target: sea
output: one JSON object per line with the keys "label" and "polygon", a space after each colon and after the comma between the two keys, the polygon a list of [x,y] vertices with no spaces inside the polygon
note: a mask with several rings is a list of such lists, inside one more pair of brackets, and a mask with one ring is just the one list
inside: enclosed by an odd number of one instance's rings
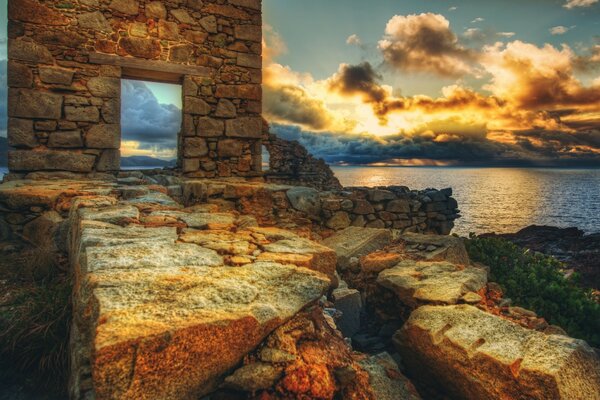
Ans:
{"label": "sea", "polygon": [[457,220],[453,232],[465,237],[470,233],[512,233],[531,225],[548,225],[562,227],[577,227],[587,233],[600,232],[600,169],[509,168],[464,168],[442,167],[332,167],[343,186],[363,186],[368,187],[398,185],[416,189],[437,188],[452,188],[454,197],[458,202],[462,217]]}
{"label": "sea", "polygon": [[[471,233],[512,233],[531,225],[548,225],[562,227],[577,227],[588,233],[600,232],[600,169],[511,168],[465,168],[443,167],[332,167],[333,171],[344,186],[358,186],[369,187],[397,185],[419,190],[429,188],[452,188],[461,212],[461,217],[457,221],[453,232],[465,237]],[[0,167],[0,181],[8,169]]]}

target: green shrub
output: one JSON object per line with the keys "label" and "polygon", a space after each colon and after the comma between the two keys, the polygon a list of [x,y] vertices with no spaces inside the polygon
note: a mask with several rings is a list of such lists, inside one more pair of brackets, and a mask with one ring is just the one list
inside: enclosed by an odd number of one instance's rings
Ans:
{"label": "green shrub", "polygon": [[525,250],[503,239],[491,238],[483,238],[472,236],[466,243],[470,257],[475,261],[480,262],[490,267],[491,271],[490,280],[497,282],[502,286],[505,292],[505,296],[511,298],[515,304],[532,310],[552,324],[560,326],[572,336],[586,340],[589,344],[595,347],[600,347],[600,305],[594,301],[590,290],[583,289],[577,284],[578,278],[576,274],[567,279],[561,270],[562,264],[554,258]]}

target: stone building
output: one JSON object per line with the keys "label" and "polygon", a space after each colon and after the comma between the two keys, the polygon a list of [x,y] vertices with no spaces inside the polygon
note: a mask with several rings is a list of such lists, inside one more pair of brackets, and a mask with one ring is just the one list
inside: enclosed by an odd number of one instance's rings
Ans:
{"label": "stone building", "polygon": [[9,154],[9,169],[17,174],[35,171],[65,171],[83,173],[116,171],[120,169],[121,117],[121,78],[182,84],[183,121],[178,140],[178,165],[186,175],[196,177],[253,176],[261,174],[261,116],[261,0],[71,0],[8,0],[8,66],[9,104],[8,141],[13,150]]}

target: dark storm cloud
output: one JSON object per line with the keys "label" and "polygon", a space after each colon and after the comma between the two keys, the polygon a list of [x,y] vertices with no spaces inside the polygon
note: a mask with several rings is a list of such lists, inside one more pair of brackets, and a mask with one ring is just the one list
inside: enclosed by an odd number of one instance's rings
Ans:
{"label": "dark storm cloud", "polygon": [[[600,166],[600,144],[600,131],[583,133],[572,136],[565,132],[525,131],[515,133],[515,143],[507,143],[491,140],[484,134],[477,135],[469,134],[436,134],[429,131],[419,135],[409,136],[396,135],[383,138],[372,136],[354,136],[341,134],[308,132],[294,126],[273,124],[271,128],[278,136],[288,140],[296,140],[305,146],[314,155],[332,164],[341,163],[360,165],[391,161],[401,159],[407,160],[424,159],[437,161],[452,165],[478,166],[482,165],[499,166]],[[538,143],[541,137],[543,144]]]}
{"label": "dark storm cloud", "polygon": [[173,105],[160,104],[156,97],[143,82],[124,80],[122,88],[122,130],[123,140],[140,142],[140,148],[172,149],[177,147],[177,135],[181,128],[181,110]]}
{"label": "dark storm cloud", "polygon": [[263,90],[264,90],[263,105],[264,111],[267,116],[273,119],[287,121],[291,123],[301,124],[316,130],[324,129],[331,123],[332,117],[322,101],[310,96],[301,86],[287,85],[264,85]]}

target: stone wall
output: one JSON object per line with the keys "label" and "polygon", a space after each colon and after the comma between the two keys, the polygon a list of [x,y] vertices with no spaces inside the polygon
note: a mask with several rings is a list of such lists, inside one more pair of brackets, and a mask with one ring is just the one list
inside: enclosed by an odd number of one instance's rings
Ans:
{"label": "stone wall", "polygon": [[14,149],[9,154],[9,167],[12,172],[45,171],[98,172],[120,170],[120,78],[140,79],[183,84],[183,124],[179,139],[179,164],[185,174],[202,177],[259,175],[261,168],[261,38],[261,0],[217,0],[160,1],[138,0],[82,0],[67,2],[56,0],[10,0],[8,29],[9,143]]}
{"label": "stone wall", "polygon": [[324,160],[313,157],[301,144],[296,141],[290,141],[284,140],[269,132],[268,124],[263,120],[263,144],[269,154],[269,168],[264,175],[267,182],[280,183],[295,185],[312,187],[321,190],[340,190],[342,187],[339,181]]}
{"label": "stone wall", "polygon": [[342,190],[320,191],[312,188],[260,183],[211,180],[189,180],[182,183],[183,201],[188,205],[206,202],[215,203],[246,214],[253,214],[261,224],[282,226],[295,225],[310,225],[309,231],[320,232],[324,230],[337,231],[351,226],[395,229],[401,232],[432,233],[446,235],[450,233],[459,214],[458,205],[450,189],[437,190],[433,189],[418,191],[399,186],[380,188],[346,188]]}

